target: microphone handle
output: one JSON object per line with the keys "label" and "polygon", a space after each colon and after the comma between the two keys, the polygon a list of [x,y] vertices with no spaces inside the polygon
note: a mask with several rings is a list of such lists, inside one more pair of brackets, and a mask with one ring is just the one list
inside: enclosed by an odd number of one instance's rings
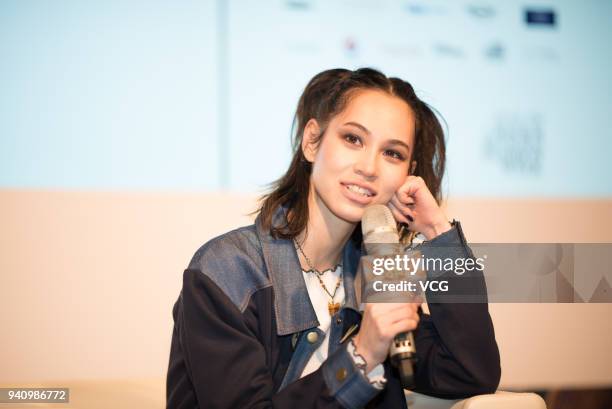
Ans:
{"label": "microphone handle", "polygon": [[398,370],[402,387],[406,389],[414,389],[414,371],[413,366],[416,361],[416,351],[413,334],[410,330],[409,332],[401,333],[396,335],[390,347],[390,356],[391,362]]}

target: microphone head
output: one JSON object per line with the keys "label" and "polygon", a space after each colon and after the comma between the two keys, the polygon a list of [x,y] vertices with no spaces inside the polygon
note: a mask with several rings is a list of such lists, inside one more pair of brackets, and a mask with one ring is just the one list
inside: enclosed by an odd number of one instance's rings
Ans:
{"label": "microphone head", "polygon": [[387,205],[377,204],[367,207],[365,210],[361,221],[363,240],[365,244],[395,244],[399,243],[399,234],[397,230],[397,225],[394,217]]}

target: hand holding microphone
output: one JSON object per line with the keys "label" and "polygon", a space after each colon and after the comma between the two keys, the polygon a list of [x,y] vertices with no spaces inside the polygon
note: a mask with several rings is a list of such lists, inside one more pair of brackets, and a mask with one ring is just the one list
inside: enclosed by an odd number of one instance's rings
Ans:
{"label": "hand holding microphone", "polygon": [[394,337],[398,334],[414,330],[417,326],[419,321],[419,316],[417,312],[419,305],[418,303],[367,303],[365,307],[360,330],[354,340],[357,352],[363,356],[367,363],[366,372],[370,371],[378,364],[384,362],[389,353],[391,345],[394,341]]}
{"label": "hand holding microphone", "polygon": [[[391,358],[391,362],[398,368],[403,388],[410,388],[414,387],[413,363],[416,358],[416,352],[414,340],[411,331],[417,327],[419,320],[418,309],[421,302],[388,303],[366,303],[360,331],[354,340],[357,352],[363,356],[367,363],[366,371],[368,372],[377,365],[385,360],[388,354]],[[362,227],[364,248],[368,256],[388,256],[402,252],[395,220],[393,215],[388,207],[384,205],[372,205],[365,210],[361,223]],[[364,275],[365,285],[368,279]]]}

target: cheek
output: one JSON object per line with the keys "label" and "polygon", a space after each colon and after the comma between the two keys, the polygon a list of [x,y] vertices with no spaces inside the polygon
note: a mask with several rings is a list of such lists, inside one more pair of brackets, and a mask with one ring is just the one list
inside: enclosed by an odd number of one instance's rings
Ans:
{"label": "cheek", "polygon": [[390,200],[395,193],[404,183],[407,177],[407,170],[399,169],[399,167],[394,167],[386,170],[381,176],[380,194],[381,198],[387,201]]}
{"label": "cheek", "polygon": [[332,183],[335,179],[335,175],[337,174],[337,161],[334,161],[331,155],[326,154],[326,150],[321,150],[315,159],[312,170],[312,181],[316,190],[321,194],[325,194],[330,188]]}
{"label": "cheek", "polygon": [[324,141],[321,146],[315,158],[315,161],[313,169],[313,176],[322,178],[328,182],[335,177],[334,176],[338,177],[347,166],[350,166],[353,160],[350,155],[340,149],[340,147],[333,143],[335,141]]}

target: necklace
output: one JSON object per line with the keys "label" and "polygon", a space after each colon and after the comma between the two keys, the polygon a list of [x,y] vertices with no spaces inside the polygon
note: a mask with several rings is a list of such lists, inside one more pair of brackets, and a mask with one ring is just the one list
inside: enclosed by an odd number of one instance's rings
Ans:
{"label": "necklace", "polygon": [[[314,272],[321,286],[326,293],[330,297],[330,301],[328,303],[328,311],[331,317],[340,310],[340,303],[334,301],[335,296],[339,287],[340,287],[342,279],[342,271],[335,286],[333,293],[330,292],[325,285],[321,277],[324,273],[319,271],[315,269],[310,260],[306,255],[303,250],[300,244],[295,239],[294,241],[295,245],[300,252],[304,258],[310,269],[308,272]],[[333,270],[337,269],[343,263],[339,263]]]}

